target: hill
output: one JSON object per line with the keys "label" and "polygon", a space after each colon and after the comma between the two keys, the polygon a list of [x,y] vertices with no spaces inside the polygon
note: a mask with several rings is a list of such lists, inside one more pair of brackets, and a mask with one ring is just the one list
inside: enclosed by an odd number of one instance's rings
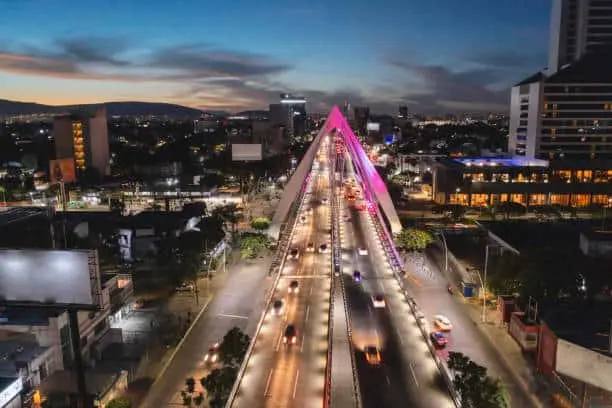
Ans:
{"label": "hill", "polygon": [[[139,115],[146,116],[152,115],[157,116],[167,116],[175,118],[197,118],[201,115],[202,111],[197,109],[187,107],[180,105],[165,103],[132,101],[134,102],[111,102],[105,103],[108,116],[135,116]],[[56,106],[39,104],[35,103],[4,100],[0,100],[0,117],[5,116],[25,114],[23,115],[42,113],[62,113],[70,110],[77,105]],[[86,104],[77,106],[82,109],[95,106],[100,104]]]}

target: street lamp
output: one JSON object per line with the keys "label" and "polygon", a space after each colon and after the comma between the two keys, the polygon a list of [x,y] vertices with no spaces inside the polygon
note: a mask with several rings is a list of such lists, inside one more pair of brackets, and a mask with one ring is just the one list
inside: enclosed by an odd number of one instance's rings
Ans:
{"label": "street lamp", "polygon": [[444,232],[443,231],[439,231],[438,234],[442,239],[443,245],[444,245],[445,263],[445,272],[448,272],[448,248]]}

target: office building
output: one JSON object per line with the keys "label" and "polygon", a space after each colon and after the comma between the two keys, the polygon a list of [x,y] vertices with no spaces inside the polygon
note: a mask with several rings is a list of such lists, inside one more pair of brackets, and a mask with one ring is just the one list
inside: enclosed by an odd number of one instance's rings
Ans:
{"label": "office building", "polygon": [[493,206],[508,201],[518,203],[527,207],[532,206],[555,205],[579,207],[587,207],[591,205],[607,205],[612,198],[612,192],[609,186],[612,181],[612,172],[607,164],[591,160],[583,161],[550,161],[538,159],[516,158],[511,159],[495,158],[446,158],[436,161],[433,166],[433,178],[432,189],[434,202],[441,204],[456,204],[475,207]]}
{"label": "office building", "polygon": [[283,128],[286,136],[287,140],[291,140],[302,137],[306,134],[308,121],[306,109],[306,99],[302,97],[298,97],[287,94],[280,94],[280,104],[272,104],[269,106],[270,114],[270,121],[273,128]]}
{"label": "office building", "polygon": [[512,89],[509,146],[509,152],[514,155],[547,159],[612,159],[612,74],[608,68],[612,63],[612,54],[588,54],[580,60],[550,76],[539,73],[523,81]]}
{"label": "office building", "polygon": [[56,159],[73,159],[77,177],[90,168],[98,171],[101,176],[106,176],[110,174],[109,148],[106,108],[102,106],[94,112],[82,111],[56,117],[53,126],[53,135],[55,142]]}
{"label": "office building", "polygon": [[355,107],[354,109],[355,125],[358,135],[363,136],[367,134],[367,124],[369,120],[370,114],[369,107]]}
{"label": "office building", "polygon": [[408,119],[408,107],[406,106],[400,106],[399,109],[399,113],[398,118],[403,119]]}
{"label": "office building", "polygon": [[554,0],[551,18],[548,72],[552,74],[564,66],[578,60],[586,54],[596,51],[603,45],[612,44],[612,0]]}
{"label": "office building", "polygon": [[553,7],[548,70],[537,73],[515,85],[511,91],[508,151],[512,155],[551,160],[564,159],[612,159],[612,76],[608,68],[612,62],[612,0],[555,0]]}

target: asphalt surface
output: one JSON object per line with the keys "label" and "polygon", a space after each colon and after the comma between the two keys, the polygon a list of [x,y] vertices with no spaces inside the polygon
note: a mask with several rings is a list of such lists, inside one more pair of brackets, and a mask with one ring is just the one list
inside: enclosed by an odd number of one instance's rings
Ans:
{"label": "asphalt surface", "polygon": [[[343,212],[342,242],[344,279],[351,313],[355,357],[362,399],[364,407],[402,407],[445,408],[454,406],[431,355],[411,313],[400,288],[392,272],[369,217],[369,213],[356,208],[361,205],[358,198],[355,204],[347,203]],[[370,344],[379,348],[382,361],[378,366],[367,363],[363,349]],[[386,305],[382,308],[374,308],[371,296],[383,294]],[[361,282],[355,282],[352,275],[355,270],[361,271]],[[357,252],[360,247],[367,249],[368,255],[361,255]]]}
{"label": "asphalt surface", "polygon": [[[247,366],[236,397],[230,406],[244,408],[273,407],[277,408],[296,407],[321,407],[324,395],[331,280],[331,249],[330,224],[331,210],[328,203],[321,203],[323,197],[329,198],[329,177],[324,166],[320,166],[321,171],[313,171],[310,183],[312,187],[311,194],[306,194],[302,212],[298,217],[304,216],[306,221],[297,223],[290,248],[299,249],[299,259],[286,259],[274,297],[283,301],[284,309],[279,317],[272,310],[268,311]],[[297,328],[297,343],[292,345],[282,344],[285,330],[290,323]],[[299,282],[299,293],[289,294],[289,285],[294,280]],[[327,253],[318,252],[321,244],[327,244]],[[307,252],[308,243],[314,244],[314,252]],[[322,163],[327,162],[327,157],[323,154],[320,158]]]}
{"label": "asphalt surface", "polygon": [[[426,315],[429,321],[437,314],[443,315],[450,319],[454,329],[447,336],[449,342],[446,349],[439,351],[442,358],[447,360],[449,351],[461,352],[477,363],[487,368],[489,375],[501,379],[510,393],[512,406],[521,407],[533,407],[532,401],[505,363],[498,351],[490,341],[476,326],[465,310],[466,306],[458,297],[449,295],[447,288],[448,282],[443,273],[429,258],[422,256],[408,263],[408,268],[414,278],[409,280],[413,295],[422,312]],[[438,253],[436,255],[442,258],[443,254]]]}
{"label": "asphalt surface", "polygon": [[251,336],[255,330],[256,323],[263,310],[265,297],[265,292],[270,285],[271,279],[267,277],[267,266],[260,261],[248,264],[240,264],[231,271],[226,283],[209,302],[191,330],[177,349],[175,354],[165,370],[153,385],[140,407],[144,408],[155,407],[163,407],[182,403],[179,392],[185,388],[185,379],[191,377],[196,378],[196,390],[203,391],[198,380],[207,375],[211,367],[204,363],[203,358],[211,345],[220,341],[227,331],[234,327],[238,327]]}

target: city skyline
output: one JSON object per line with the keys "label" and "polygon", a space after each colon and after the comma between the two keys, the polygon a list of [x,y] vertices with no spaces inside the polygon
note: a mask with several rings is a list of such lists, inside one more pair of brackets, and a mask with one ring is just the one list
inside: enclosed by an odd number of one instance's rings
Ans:
{"label": "city skyline", "polygon": [[486,0],[471,1],[469,7],[449,0],[430,2],[388,2],[383,9],[373,4],[350,3],[344,0],[333,4],[338,13],[329,13],[331,4],[315,1],[303,6],[276,1],[259,6],[240,0],[202,9],[195,1],[187,0],[167,6],[160,2],[108,2],[104,8],[92,8],[71,0],[63,1],[61,7],[39,11],[46,5],[38,0],[16,2],[0,0],[6,20],[0,31],[0,83],[5,99],[52,104],[68,104],[134,100],[175,103],[202,109],[231,111],[264,108],[284,91],[302,94],[308,98],[311,110],[324,111],[348,99],[355,106],[366,104],[375,112],[395,112],[398,105],[408,105],[412,112],[508,111],[509,87],[527,75],[545,67],[550,2],[534,5],[527,1],[502,0],[491,6]]}

